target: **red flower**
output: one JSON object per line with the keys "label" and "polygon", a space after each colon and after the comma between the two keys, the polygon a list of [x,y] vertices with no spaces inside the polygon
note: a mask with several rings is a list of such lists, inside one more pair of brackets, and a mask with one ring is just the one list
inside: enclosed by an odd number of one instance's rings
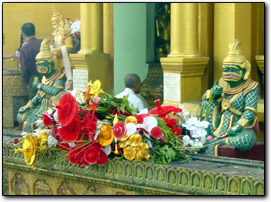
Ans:
{"label": "red flower", "polygon": [[58,109],[58,119],[59,123],[63,125],[64,126],[69,125],[73,120],[75,118],[78,111],[78,108],[76,100],[71,94],[67,93],[62,96],[57,107]]}
{"label": "red flower", "polygon": [[172,130],[175,134],[176,135],[178,136],[182,134],[182,129],[177,127],[174,127]]}
{"label": "red flower", "polygon": [[60,137],[65,141],[69,141],[76,140],[80,139],[80,120],[79,116],[76,116],[75,118],[69,125],[63,126],[60,128],[58,130]]}
{"label": "red flower", "polygon": [[74,164],[78,164],[80,161],[80,149],[73,148],[73,152],[72,150],[68,155],[68,157],[71,163]]}
{"label": "red flower", "polygon": [[84,153],[84,159],[88,164],[92,164],[96,163],[100,155],[101,150],[96,149],[95,147],[91,147],[87,149]]}
{"label": "red flower", "polygon": [[97,119],[94,115],[94,113],[87,113],[81,124],[81,133],[84,133],[88,135],[92,142],[94,142],[94,138],[97,127]]}
{"label": "red flower", "polygon": [[156,139],[160,137],[161,137],[162,133],[162,132],[161,128],[157,127],[153,127],[155,128],[152,128],[151,132],[151,136]]}
{"label": "red flower", "polygon": [[146,114],[141,114],[139,115],[134,115],[132,116],[136,117],[138,125],[139,124],[143,124],[145,116],[146,117],[150,115]]}
{"label": "red flower", "polygon": [[48,127],[53,124],[53,119],[47,112],[43,112],[42,114],[43,124]]}
{"label": "red flower", "polygon": [[108,157],[105,152],[101,151],[100,154],[99,159],[98,157],[97,164],[100,165],[105,165],[108,159]]}
{"label": "red flower", "polygon": [[17,139],[19,138],[15,138],[14,140],[14,144],[17,144],[19,140]]}
{"label": "red flower", "polygon": [[118,122],[112,127],[113,135],[118,139],[120,139],[125,136],[126,132],[126,128],[124,123],[120,121]]}

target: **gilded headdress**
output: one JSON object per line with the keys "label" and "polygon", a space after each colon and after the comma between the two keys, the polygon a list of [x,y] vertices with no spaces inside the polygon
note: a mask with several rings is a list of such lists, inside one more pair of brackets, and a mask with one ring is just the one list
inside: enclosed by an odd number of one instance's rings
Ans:
{"label": "gilded headdress", "polygon": [[62,14],[56,10],[55,5],[52,5],[53,14],[51,20],[52,21],[57,21],[58,22],[63,21],[63,17],[64,18]]}
{"label": "gilded headdress", "polygon": [[229,46],[229,50],[228,55],[223,61],[224,65],[225,63],[230,64],[238,64],[241,68],[245,68],[246,69],[246,73],[244,77],[244,81],[245,80],[247,79],[249,75],[251,70],[251,66],[249,62],[244,56],[239,46],[240,46],[240,40],[236,39],[234,41],[230,42]]}
{"label": "gilded headdress", "polygon": [[40,52],[37,54],[36,59],[37,60],[48,60],[50,59],[55,55],[51,52],[50,47],[51,42],[50,38],[45,38],[42,42],[40,48]]}

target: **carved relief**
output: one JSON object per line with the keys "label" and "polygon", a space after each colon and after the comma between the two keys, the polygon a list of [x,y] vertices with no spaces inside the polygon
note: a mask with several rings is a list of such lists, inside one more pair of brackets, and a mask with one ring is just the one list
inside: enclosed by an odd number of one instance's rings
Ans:
{"label": "carved relief", "polygon": [[190,175],[188,171],[184,169],[182,169],[179,173],[179,183],[181,190],[186,190],[190,188],[190,183],[189,185],[190,179]]}
{"label": "carved relief", "polygon": [[19,173],[15,173],[15,174],[12,180],[11,181],[11,192],[16,195],[30,195],[30,191],[29,186],[24,177],[23,174]]}
{"label": "carved relief", "polygon": [[168,171],[168,183],[171,188],[176,189],[177,187],[176,188],[177,182],[177,175],[175,170],[171,169]]}
{"label": "carved relief", "polygon": [[57,195],[77,195],[77,194],[71,186],[69,181],[64,180],[61,184],[59,188],[57,190]]}
{"label": "carved relief", "polygon": [[239,195],[240,193],[240,181],[237,177],[233,176],[229,179],[228,192],[228,194],[235,195]]}
{"label": "carved relief", "polygon": [[253,184],[251,180],[247,179],[243,179],[241,182],[241,195],[253,195]]}
{"label": "carved relief", "polygon": [[203,186],[202,188],[204,193],[208,194],[212,194],[213,192],[214,176],[212,174],[208,173],[204,173],[203,178]]}
{"label": "carved relief", "polygon": [[46,181],[47,180],[39,179],[34,183],[34,194],[37,195],[53,195],[53,191],[52,190]]}
{"label": "carved relief", "polygon": [[264,195],[264,183],[261,181],[257,181],[254,185],[254,193],[255,191],[254,195]]}
{"label": "carved relief", "polygon": [[193,189],[190,189],[194,192],[199,192],[200,190],[200,188],[201,176],[199,172],[196,171],[192,173],[191,176],[191,188]]}
{"label": "carved relief", "polygon": [[226,193],[227,187],[227,182],[226,178],[222,175],[218,175],[217,177],[216,175],[214,189],[214,194],[220,195],[224,195]]}

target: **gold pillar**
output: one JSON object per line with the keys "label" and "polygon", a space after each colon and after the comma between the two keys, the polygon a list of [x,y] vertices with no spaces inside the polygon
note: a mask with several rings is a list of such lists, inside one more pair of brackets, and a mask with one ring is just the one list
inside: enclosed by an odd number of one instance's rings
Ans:
{"label": "gold pillar", "polygon": [[[78,54],[71,54],[71,58],[76,70],[87,70],[88,81],[91,80],[93,81],[98,79],[102,81],[102,89],[109,93],[113,91],[113,74],[109,74],[108,72],[112,71],[112,66],[110,66],[110,55],[103,52],[103,40],[104,42],[103,28],[104,24],[103,19],[103,3],[81,3],[80,6],[81,35],[81,49]],[[86,84],[86,82],[83,83]]]}
{"label": "gold pillar", "polygon": [[164,105],[178,105],[185,102],[199,101],[203,93],[202,84],[202,76],[208,62],[209,58],[207,57],[200,56],[198,50],[198,3],[171,3],[171,45],[170,54],[165,58],[160,59],[164,75]]}
{"label": "gold pillar", "polygon": [[171,44],[169,57],[192,56],[198,55],[198,3],[171,3]]}
{"label": "gold pillar", "polygon": [[251,12],[252,10],[252,3],[215,3],[214,8],[214,26],[215,24],[214,31],[214,81],[220,78],[222,74],[222,64],[224,59],[228,54],[228,44],[232,41],[237,38],[241,41],[241,49],[243,54],[251,63],[252,59],[251,51],[252,49],[252,26],[251,28],[252,18]]}

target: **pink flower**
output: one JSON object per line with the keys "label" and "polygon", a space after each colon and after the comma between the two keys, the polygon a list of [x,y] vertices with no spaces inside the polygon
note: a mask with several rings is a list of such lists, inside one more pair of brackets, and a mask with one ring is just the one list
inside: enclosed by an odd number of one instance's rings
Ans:
{"label": "pink flower", "polygon": [[98,102],[102,99],[99,97],[95,98],[93,100],[94,103],[98,104]]}
{"label": "pink flower", "polygon": [[209,141],[210,141],[214,138],[210,135],[208,136],[207,136],[206,140]]}

